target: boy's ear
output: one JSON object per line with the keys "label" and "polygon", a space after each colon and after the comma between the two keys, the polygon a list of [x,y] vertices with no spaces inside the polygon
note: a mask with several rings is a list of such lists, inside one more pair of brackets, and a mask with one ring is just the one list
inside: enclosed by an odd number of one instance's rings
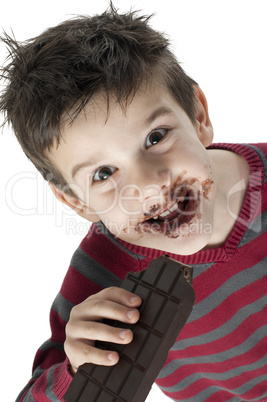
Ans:
{"label": "boy's ear", "polygon": [[202,144],[206,147],[207,147],[212,143],[213,137],[213,128],[209,117],[208,106],[206,98],[203,92],[199,87],[200,86],[195,85],[194,88],[195,93],[196,97],[196,113],[197,133],[200,140]]}
{"label": "boy's ear", "polygon": [[88,206],[82,201],[72,196],[67,194],[56,187],[53,183],[49,182],[49,186],[52,191],[58,200],[60,201],[75,211],[77,214],[91,222],[98,222],[100,219],[96,212],[95,212]]}

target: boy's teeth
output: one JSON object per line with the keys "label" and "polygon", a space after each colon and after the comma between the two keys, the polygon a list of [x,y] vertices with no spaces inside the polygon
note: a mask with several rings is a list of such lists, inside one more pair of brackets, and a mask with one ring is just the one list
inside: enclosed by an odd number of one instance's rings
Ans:
{"label": "boy's teeth", "polygon": [[176,202],[172,208],[170,208],[169,212],[173,212],[178,208],[178,204]]}
{"label": "boy's teeth", "polygon": [[156,219],[154,220],[158,219],[159,216],[161,217],[165,218],[164,217],[168,215],[172,212],[173,212],[178,208],[178,204],[176,202],[173,206],[173,207],[168,210],[167,210],[161,214],[158,215],[158,216],[154,216],[153,219]]}
{"label": "boy's teeth", "polygon": [[[168,210],[167,210],[161,214],[158,215],[153,217],[153,219],[156,219],[154,220],[158,219],[159,215],[160,217],[164,217],[170,214],[170,213],[175,211],[178,207],[178,203],[176,203]],[[184,202],[185,197],[181,197],[183,198],[179,199],[179,202]]]}
{"label": "boy's teeth", "polygon": [[169,209],[162,213],[158,215],[153,217],[154,220],[156,220],[160,217],[163,218],[165,217],[179,208],[179,203],[181,203],[185,202],[186,196],[182,196],[184,197],[179,198],[178,202],[177,202]]}
{"label": "boy's teeth", "polygon": [[158,216],[164,217],[168,215],[169,214],[169,210],[168,210],[163,213]]}

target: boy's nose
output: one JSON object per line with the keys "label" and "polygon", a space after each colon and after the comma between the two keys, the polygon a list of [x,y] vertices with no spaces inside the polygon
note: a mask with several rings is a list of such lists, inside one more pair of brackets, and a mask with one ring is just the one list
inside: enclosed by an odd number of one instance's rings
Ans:
{"label": "boy's nose", "polygon": [[150,176],[150,174],[147,175],[149,176],[144,178],[144,190],[145,198],[148,198],[155,195],[158,195],[169,187],[170,187],[172,181],[171,176],[171,171],[167,170],[163,169],[165,170],[160,170],[156,172]]}
{"label": "boy's nose", "polygon": [[132,189],[132,195],[138,196],[136,195],[139,194],[139,198],[143,200],[147,200],[151,198],[159,197],[172,183],[172,175],[170,170],[163,168],[151,167],[144,169],[139,165],[129,179],[128,183],[132,183],[129,186],[129,190]]}
{"label": "boy's nose", "polygon": [[171,185],[172,180],[171,175],[171,171],[164,169],[160,169],[151,177],[151,181],[146,182],[144,186],[144,193],[142,209],[143,209],[143,213],[149,213],[151,210],[151,208],[157,209],[163,206],[166,202],[166,194]]}
{"label": "boy's nose", "polygon": [[123,210],[125,212],[135,215],[143,214],[149,212],[150,208],[156,205],[163,206],[166,202],[166,192],[171,185],[172,180],[171,173],[168,169],[151,169],[144,172],[139,165],[127,178],[127,182],[120,191],[120,206]]}

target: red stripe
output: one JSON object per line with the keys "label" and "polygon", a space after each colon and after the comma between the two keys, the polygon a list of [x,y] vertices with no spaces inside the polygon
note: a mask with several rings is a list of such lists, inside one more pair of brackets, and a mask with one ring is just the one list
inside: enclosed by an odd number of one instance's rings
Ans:
{"label": "red stripe", "polygon": [[47,389],[47,375],[48,371],[47,371],[41,375],[36,382],[32,389],[32,395],[35,401],[42,402],[51,402],[50,399],[47,398],[44,392],[41,392],[46,389]]}
{"label": "red stripe", "polygon": [[197,290],[196,297],[196,304],[208,296],[230,279],[234,275],[244,270],[252,267],[266,257],[267,239],[267,231],[247,244],[237,250],[234,255],[228,263],[218,263],[213,265],[203,273],[197,276],[194,280],[193,286]]}
{"label": "red stripe", "polygon": [[53,326],[53,332],[51,336],[51,341],[54,342],[59,343],[63,343],[65,340],[65,329],[66,321],[61,318],[58,313],[52,310],[50,312],[50,318],[51,326]]}
{"label": "red stripe", "polygon": [[[244,399],[244,401],[253,401],[257,400],[254,398],[260,398],[265,392],[266,394],[267,385],[266,381],[263,381],[263,382],[256,385],[248,392],[241,395],[242,399]],[[223,390],[216,392],[209,397],[209,398],[204,401],[207,402],[214,402],[216,399],[216,402],[226,402],[236,395]],[[267,398],[265,397],[262,399],[257,399],[258,402],[267,402]]]}
{"label": "red stripe", "polygon": [[[262,358],[262,351],[267,349],[267,337],[258,342],[256,346],[245,353],[221,362],[208,363],[194,364],[186,364],[180,367],[171,374],[163,378],[157,380],[158,386],[171,387],[177,384],[177,378],[181,381],[191,375],[195,373],[223,373],[245,365],[253,364]],[[249,378],[253,378],[253,371],[245,373]],[[233,382],[232,388],[236,387],[234,384],[235,378],[229,379],[229,383]],[[211,379],[211,383],[215,384],[217,382]],[[190,385],[189,388],[195,388],[195,382],[194,386]],[[266,374],[267,369],[264,365],[265,373]],[[175,395],[180,396],[179,391]],[[200,393],[199,392],[198,388],[196,393]]]}
{"label": "red stripe", "polygon": [[[247,400],[252,400],[252,402],[255,398],[259,397],[264,393],[266,393],[267,387],[267,380],[266,380],[264,381],[263,381],[259,384],[258,384],[249,391],[244,394],[243,393],[243,398]],[[267,401],[267,398],[265,398],[260,401]],[[258,392],[261,390],[263,392]]]}
{"label": "red stripe", "polygon": [[[234,396],[239,396],[242,398],[248,398],[252,396],[254,400],[254,398],[259,397],[265,393],[267,388],[264,388],[256,386],[252,388],[253,389],[243,394],[237,394],[234,390],[240,387],[251,380],[258,377],[266,374],[266,367],[261,368],[248,373],[246,372],[239,375],[233,378],[225,380],[216,380],[204,378],[197,381],[192,384],[188,387],[182,391],[168,394],[173,397],[180,399],[178,400],[196,397],[197,402],[197,395],[201,392],[210,387],[219,387],[227,389],[227,391],[222,390],[213,393],[205,402],[210,401],[210,402],[219,401],[225,401],[232,398]],[[253,391],[254,388],[257,388],[257,392]],[[267,384],[264,381],[263,384]]]}
{"label": "red stripe", "polygon": [[61,293],[63,297],[75,305],[80,303],[90,296],[90,295],[98,292],[102,290],[102,288],[89,279],[79,272],[74,268],[70,266],[61,288]]}
{"label": "red stripe", "polygon": [[[140,261],[135,259],[130,255],[117,246],[108,238],[102,233],[100,231],[97,227],[92,225],[91,229],[88,234],[90,240],[89,242],[87,237],[83,240],[80,246],[83,251],[110,271],[120,278],[123,279],[129,271],[140,271]],[[94,230],[97,234],[91,235]]]}
{"label": "red stripe", "polygon": [[239,290],[234,293],[230,294],[228,298],[224,300],[221,304],[204,316],[196,320],[185,325],[181,333],[180,332],[179,340],[185,339],[198,336],[209,332],[221,326],[226,322],[240,309],[245,306],[254,302],[262,297],[266,295],[267,281],[267,275],[262,280],[251,284]]}
{"label": "red stripe", "polygon": [[[33,367],[34,371],[37,367],[39,367],[43,370],[48,369],[59,362],[63,362],[66,358],[65,353],[61,350],[55,347],[52,347],[47,350],[42,351],[44,350],[38,349],[38,350],[35,357]],[[64,342],[65,340],[65,332],[64,334]]]}
{"label": "red stripe", "polygon": [[[189,346],[188,348],[178,351],[174,352],[176,358],[180,359],[184,358],[188,358],[200,356],[206,356],[214,354],[223,352],[235,347],[243,343],[248,338],[258,329],[267,324],[266,320],[267,314],[267,306],[262,310],[255,314],[250,316],[244,321],[234,330],[228,334],[223,337],[206,344],[200,346],[200,345]],[[170,353],[170,358],[172,358],[172,350]]]}
{"label": "red stripe", "polygon": [[65,359],[64,363],[55,368],[54,373],[54,383],[53,388],[54,392],[60,400],[63,400],[64,395],[66,392],[73,378],[69,371],[69,360]]}

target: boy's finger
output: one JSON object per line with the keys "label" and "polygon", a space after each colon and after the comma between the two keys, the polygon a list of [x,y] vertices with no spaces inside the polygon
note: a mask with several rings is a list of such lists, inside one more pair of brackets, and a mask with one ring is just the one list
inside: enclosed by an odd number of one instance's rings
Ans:
{"label": "boy's finger", "polygon": [[116,352],[112,351],[105,350],[99,349],[83,341],[77,341],[71,344],[65,345],[65,350],[71,364],[76,371],[81,364],[87,363],[91,363],[99,365],[111,366],[116,364],[119,360],[119,356]]}
{"label": "boy's finger", "polygon": [[128,306],[138,307],[142,304],[142,299],[138,296],[124,289],[116,287],[110,287],[105,289],[94,295],[90,296],[87,300],[93,299],[95,298],[108,300],[122,304]]}
{"label": "boy's finger", "polygon": [[131,342],[133,338],[133,334],[131,330],[128,329],[112,327],[108,325],[98,322],[93,321],[89,322],[83,321],[85,322],[81,322],[79,326],[73,326],[71,336],[76,339],[82,339],[95,341],[96,340],[109,342],[123,344],[127,344]]}
{"label": "boy's finger", "polygon": [[123,305],[116,302],[111,301],[103,299],[97,299],[93,298],[88,300],[82,304],[75,307],[71,313],[71,318],[76,316],[73,320],[71,319],[69,323],[69,327],[77,325],[77,320],[82,321],[88,322],[93,321],[98,321],[105,318],[116,320],[127,323],[134,323],[138,321],[139,317],[139,312],[136,308]]}

